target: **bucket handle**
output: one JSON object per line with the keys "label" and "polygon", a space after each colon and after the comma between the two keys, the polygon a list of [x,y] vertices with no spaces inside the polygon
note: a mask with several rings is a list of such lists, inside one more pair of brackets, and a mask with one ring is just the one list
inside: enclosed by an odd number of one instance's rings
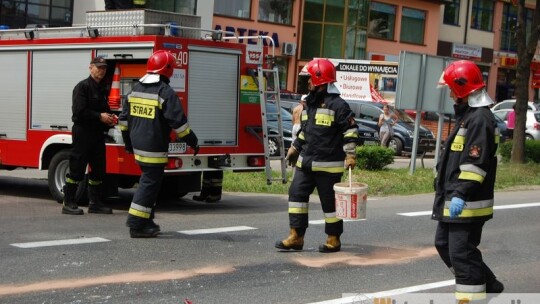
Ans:
{"label": "bucket handle", "polygon": [[352,191],[352,168],[349,166],[349,191]]}

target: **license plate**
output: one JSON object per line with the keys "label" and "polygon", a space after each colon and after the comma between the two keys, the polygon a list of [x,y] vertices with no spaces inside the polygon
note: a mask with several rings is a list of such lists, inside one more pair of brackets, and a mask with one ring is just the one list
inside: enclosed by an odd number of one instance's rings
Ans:
{"label": "license plate", "polygon": [[364,145],[377,145],[378,143],[377,141],[365,140],[364,143]]}
{"label": "license plate", "polygon": [[169,147],[168,152],[171,153],[185,153],[187,149],[187,147],[186,143],[169,143]]}

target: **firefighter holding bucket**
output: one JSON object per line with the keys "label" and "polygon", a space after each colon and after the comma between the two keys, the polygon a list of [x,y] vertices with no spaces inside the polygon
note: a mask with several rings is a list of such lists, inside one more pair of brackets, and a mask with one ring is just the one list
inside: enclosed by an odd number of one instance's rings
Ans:
{"label": "firefighter holding bucket", "polygon": [[290,164],[294,166],[295,173],[289,190],[288,209],[290,232],[287,238],[276,243],[275,247],[281,250],[302,250],[304,243],[304,235],[308,226],[308,205],[310,193],[317,189],[323,209],[325,221],[326,243],[319,247],[319,251],[324,253],[340,251],[341,247],[340,237],[343,232],[343,220],[336,217],[334,184],[340,182],[345,168],[353,168],[356,164],[356,144],[358,137],[358,128],[354,119],[354,114],[333,83],[336,82],[336,68],[328,59],[314,59],[305,66],[300,75],[310,76],[308,83],[310,92],[306,98],[306,104],[301,116],[301,128],[297,138],[289,149],[286,157]]}

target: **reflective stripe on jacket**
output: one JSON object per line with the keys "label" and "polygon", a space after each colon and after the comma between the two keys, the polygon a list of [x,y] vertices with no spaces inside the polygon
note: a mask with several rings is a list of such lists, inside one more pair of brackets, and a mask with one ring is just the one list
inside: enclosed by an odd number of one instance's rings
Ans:
{"label": "reflective stripe on jacket", "polygon": [[122,113],[119,118],[119,123],[121,131],[128,131],[133,148],[135,158],[139,163],[160,165],[168,163],[168,147],[170,140],[171,130],[174,130],[179,138],[187,135],[190,131],[189,125],[181,104],[174,90],[166,83],[159,81],[160,82],[146,84],[140,83],[136,84],[132,91],[124,101]]}
{"label": "reflective stripe on jacket", "polygon": [[[447,139],[437,167],[436,193],[432,219],[448,222],[475,222],[488,220],[493,217],[494,194],[494,187],[497,163],[496,152],[500,134],[492,113],[487,107],[473,108],[467,106],[462,115],[457,114],[456,126]],[[461,214],[454,219],[450,219],[449,205],[452,197],[458,197],[465,200],[465,205]]]}

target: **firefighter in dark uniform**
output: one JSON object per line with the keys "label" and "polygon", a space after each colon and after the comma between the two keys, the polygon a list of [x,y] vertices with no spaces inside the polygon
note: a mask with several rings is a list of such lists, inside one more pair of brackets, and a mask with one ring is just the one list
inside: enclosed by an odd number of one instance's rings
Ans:
{"label": "firefighter in dark uniform", "polygon": [[88,192],[90,201],[88,209],[89,213],[111,214],[113,210],[102,203],[102,183],[105,176],[106,161],[105,142],[106,132],[114,125],[117,118],[111,111],[107,99],[106,85],[103,80],[107,71],[107,64],[104,58],[96,57],[90,61],[90,76],[77,84],[73,90],[72,119],[74,123],[72,131],[72,149],[69,164],[69,172],[66,177],[66,183],[64,187],[64,198],[62,210],[63,214],[79,215],[84,214],[83,210],[79,208],[75,198],[79,183],[84,179],[87,165],[90,165],[88,184]]}
{"label": "firefighter in dark uniform", "polygon": [[288,150],[287,157],[290,164],[295,166],[295,172],[289,191],[289,199],[288,208],[290,232],[287,239],[276,242],[275,247],[281,250],[302,250],[304,243],[304,235],[308,226],[308,205],[310,193],[317,189],[323,209],[325,221],[325,232],[328,236],[326,243],[319,247],[319,251],[324,253],[340,251],[341,247],[340,237],[343,231],[343,220],[336,218],[334,184],[340,182],[345,168],[354,168],[356,161],[356,144],[358,137],[358,129],[354,119],[354,115],[349,106],[340,96],[339,90],[333,84],[336,80],[336,68],[328,59],[314,59],[307,64],[300,74],[310,76],[308,83],[310,92],[306,99],[306,104],[301,116],[301,129],[299,135]]}
{"label": "firefighter in dark uniform", "polygon": [[207,171],[203,172],[202,187],[200,195],[194,195],[192,200],[200,201],[204,201],[208,203],[215,203],[221,200],[222,190],[223,173],[222,169],[217,171]]}
{"label": "firefighter in dark uniform", "polygon": [[199,149],[198,140],[195,134],[190,128],[184,111],[176,93],[168,84],[176,66],[176,60],[172,54],[162,49],[152,54],[147,63],[147,74],[141,78],[124,101],[119,122],[127,153],[133,153],[134,157],[141,169],[142,173],[128,213],[127,223],[132,238],[141,238],[156,237],[161,229],[153,220],[156,201],[164,173],[164,169],[168,161],[168,149],[171,131],[175,131],[177,139],[185,141],[197,154]]}
{"label": "firefighter in dark uniform", "polygon": [[494,190],[497,162],[496,153],[500,136],[495,119],[489,107],[493,102],[487,94],[481,71],[473,62],[463,60],[451,63],[445,70],[439,84],[448,86],[453,99],[456,118],[455,126],[445,143],[437,168],[437,176],[435,180],[435,197],[432,218],[438,222],[435,238],[435,246],[442,260],[455,276],[456,283],[455,292],[457,300],[483,301],[486,297],[486,293],[500,293],[504,288],[487,265],[483,261],[481,251],[477,248],[480,242],[484,223],[493,217]]}

